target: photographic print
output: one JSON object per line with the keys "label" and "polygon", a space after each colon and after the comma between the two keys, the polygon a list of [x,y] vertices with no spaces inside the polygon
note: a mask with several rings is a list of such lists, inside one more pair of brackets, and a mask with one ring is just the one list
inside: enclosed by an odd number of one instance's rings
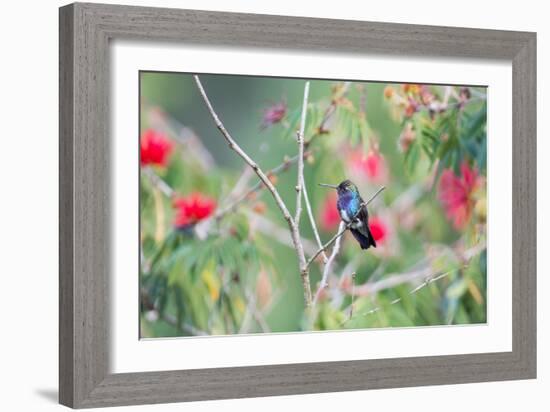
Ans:
{"label": "photographic print", "polygon": [[141,71],[139,77],[140,99],[139,166],[140,284],[140,338],[328,331],[375,328],[445,326],[486,323],[487,113],[487,88],[478,86],[371,82]]}

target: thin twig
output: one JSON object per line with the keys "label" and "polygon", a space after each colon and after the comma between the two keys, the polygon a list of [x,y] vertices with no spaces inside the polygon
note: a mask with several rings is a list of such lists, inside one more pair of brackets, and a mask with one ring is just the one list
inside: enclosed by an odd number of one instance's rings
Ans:
{"label": "thin twig", "polygon": [[354,293],[358,296],[372,296],[384,290],[391,289],[405,283],[410,283],[420,278],[423,278],[431,276],[432,270],[430,264],[429,264],[419,269],[413,270],[403,273],[388,275],[385,278],[375,282],[368,282],[355,288]]}
{"label": "thin twig", "polygon": [[297,184],[296,191],[297,193],[295,221],[291,228],[293,235],[296,239],[296,247],[300,264],[300,274],[302,281],[304,293],[304,297],[306,309],[312,306],[312,295],[309,275],[309,271],[302,243],[300,241],[299,227],[302,209],[301,207],[302,189],[302,184],[304,180],[303,174],[304,164],[304,133],[306,121],[307,109],[307,105],[309,94],[309,81],[305,83],[300,129],[298,136],[298,146],[299,148],[297,170]]}
{"label": "thin twig", "polygon": [[236,152],[255,172],[271,193],[277,205],[280,209],[285,219],[289,222],[290,226],[293,226],[293,220],[285,204],[277,190],[266,175],[255,161],[236,143],[219,118],[212,105],[208,97],[198,76],[194,75],[195,82],[215,124],[227,142],[229,148]]}
{"label": "thin twig", "polygon": [[333,243],[338,239],[346,232],[349,227],[347,224],[342,230],[338,231],[336,235],[335,235],[326,243],[318,250],[313,254],[307,262],[308,266],[312,264],[319,255],[324,251]]}
{"label": "thin twig", "polygon": [[[311,204],[309,198],[304,178],[303,185],[303,191],[304,201],[313,233],[316,241],[319,248],[323,247],[322,241],[320,237],[319,232],[316,225],[314,216],[312,210]],[[328,257],[324,249],[321,254],[323,259],[323,263],[328,263]]]}
{"label": "thin twig", "polygon": [[[466,251],[462,252],[460,256],[465,263],[464,265],[439,274],[432,274],[429,266],[423,269],[414,270],[410,272],[391,276],[387,278],[374,283],[367,283],[358,289],[352,286],[351,291],[353,300],[353,295],[358,296],[373,296],[383,290],[393,288],[401,284],[413,282],[416,279],[422,277],[423,281],[407,293],[413,295],[430,284],[446,277],[455,272],[462,270],[468,266],[468,261],[486,249],[486,242],[480,242]],[[362,314],[365,316],[381,311],[382,307],[378,306]],[[388,305],[393,305],[402,301],[401,297],[391,301]],[[351,319],[349,319],[344,322],[345,323]]]}
{"label": "thin twig", "polygon": [[[342,237],[340,235],[336,240],[331,254],[326,263],[324,267],[321,281],[314,298],[313,304],[316,304],[321,294],[322,290],[328,286],[328,277],[333,263],[336,257],[339,252],[341,245],[341,241]],[[345,232],[347,228],[345,221],[341,221],[339,227],[338,232]]]}
{"label": "thin twig", "polygon": [[305,143],[305,147],[309,146],[315,138],[327,132],[326,127],[327,122],[329,121],[336,110],[338,105],[338,101],[347,94],[351,85],[351,82],[344,82],[340,91],[339,90],[339,95],[333,98],[330,105],[326,109],[320,124],[317,129],[317,133],[316,133]]}
{"label": "thin twig", "polygon": [[[311,227],[319,247],[320,249],[322,246],[322,242],[314,218],[311,205],[308,194],[303,169],[303,165],[305,141],[305,134],[304,136],[307,110],[307,102],[309,91],[309,83],[307,81],[304,92],[304,99],[302,109],[300,129],[298,135],[299,152],[298,171],[299,183],[298,181],[299,188],[302,192]],[[323,260],[325,264],[329,260],[324,250],[322,253]],[[299,225],[299,215],[297,210],[296,224]],[[300,197],[298,193],[297,205],[302,205],[299,203]]]}
{"label": "thin twig", "polygon": [[339,230],[336,235],[335,235],[324,245],[307,261],[306,266],[309,267],[314,260],[333,243],[339,238],[349,229],[355,218],[359,213],[363,207],[367,207],[378,195],[381,192],[386,188],[382,185],[369,200],[361,204],[359,209],[357,213],[351,218],[349,223],[345,226],[343,230]]}
{"label": "thin twig", "polygon": [[[413,295],[425,287],[430,284],[446,277],[453,273],[462,269],[463,268],[457,268],[440,274],[435,276],[431,275],[425,278],[425,280],[418,286],[408,292],[409,295]],[[380,306],[378,306],[362,314],[362,315],[367,316],[371,314],[375,313],[382,309]],[[402,297],[392,300],[388,305],[394,305],[402,301]]]}
{"label": "thin twig", "polygon": [[[431,262],[423,259],[415,265],[416,269],[412,269],[405,273],[393,274],[388,275],[383,279],[373,282],[368,282],[360,286],[356,287],[354,292],[356,296],[368,296],[376,294],[384,290],[391,289],[402,284],[413,282],[421,278],[430,279],[434,277],[432,274]],[[458,254],[457,255],[457,259],[467,262],[475,256],[481,253],[486,247],[485,242],[480,242],[472,247]]]}
{"label": "thin twig", "polygon": [[296,196],[296,210],[294,219],[296,227],[299,227],[302,210],[301,202],[302,198],[302,189],[304,185],[304,161],[303,157],[304,151],[304,133],[306,120],[307,108],[309,93],[310,82],[306,81],[304,89],[301,118],[299,130],[297,134],[298,152],[297,173]]}

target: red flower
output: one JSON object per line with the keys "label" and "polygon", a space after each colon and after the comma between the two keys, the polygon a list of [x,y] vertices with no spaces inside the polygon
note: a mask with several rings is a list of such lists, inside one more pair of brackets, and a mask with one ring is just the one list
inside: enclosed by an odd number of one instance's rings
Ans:
{"label": "red flower", "polygon": [[371,217],[369,220],[369,227],[372,235],[375,241],[379,243],[383,243],[387,237],[388,233],[388,229],[386,225],[380,218],[376,217]]}
{"label": "red flower", "polygon": [[271,106],[264,109],[262,118],[261,129],[264,129],[270,126],[282,121],[286,115],[287,111],[287,105],[285,101],[280,102],[276,103]]}
{"label": "red flower", "polygon": [[326,231],[330,231],[336,228],[339,224],[341,219],[336,205],[337,200],[337,196],[336,192],[331,192],[326,197],[322,206],[320,216],[320,220],[322,229]]}
{"label": "red flower", "polygon": [[168,140],[163,133],[148,128],[141,136],[140,151],[140,155],[141,165],[155,165],[165,167],[167,164],[167,160],[172,150],[173,146],[172,142]]}
{"label": "red flower", "polygon": [[179,228],[194,224],[210,216],[213,212],[216,206],[216,202],[212,199],[201,194],[201,193],[196,192],[186,197],[176,198],[173,202],[173,206],[177,211],[174,223],[175,226]]}
{"label": "red flower", "polygon": [[439,199],[445,210],[448,219],[452,220],[455,228],[460,229],[464,227],[469,221],[474,205],[473,193],[480,183],[480,178],[476,169],[469,166],[467,162],[463,162],[460,168],[461,176],[456,176],[451,169],[446,169],[441,176],[439,186]]}
{"label": "red flower", "polygon": [[368,154],[366,155],[359,150],[351,154],[351,164],[354,172],[364,174],[373,182],[382,182],[386,180],[387,174],[387,169],[385,159],[378,151],[370,150]]}

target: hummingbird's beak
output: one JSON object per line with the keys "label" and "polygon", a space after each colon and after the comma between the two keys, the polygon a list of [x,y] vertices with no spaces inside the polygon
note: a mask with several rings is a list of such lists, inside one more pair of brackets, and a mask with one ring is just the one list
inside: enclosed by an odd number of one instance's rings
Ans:
{"label": "hummingbird's beak", "polygon": [[332,188],[336,189],[339,187],[336,185],[322,183],[319,183],[319,186]]}

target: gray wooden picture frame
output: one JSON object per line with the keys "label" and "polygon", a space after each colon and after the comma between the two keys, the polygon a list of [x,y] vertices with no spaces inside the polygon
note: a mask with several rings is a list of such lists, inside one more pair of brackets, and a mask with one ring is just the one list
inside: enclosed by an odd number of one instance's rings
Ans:
{"label": "gray wooden picture frame", "polygon": [[[536,33],[305,18],[78,3],[60,8],[60,202],[59,397],[62,404],[75,408],[265,396],[536,378]],[[109,373],[108,315],[109,305],[109,140],[109,42],[113,39],[128,39],[183,42],[201,45],[229,45],[270,49],[281,48],[302,51],[319,51],[416,55],[439,57],[499,59],[512,62],[513,73],[513,348],[511,352],[243,367],[116,374]]]}

